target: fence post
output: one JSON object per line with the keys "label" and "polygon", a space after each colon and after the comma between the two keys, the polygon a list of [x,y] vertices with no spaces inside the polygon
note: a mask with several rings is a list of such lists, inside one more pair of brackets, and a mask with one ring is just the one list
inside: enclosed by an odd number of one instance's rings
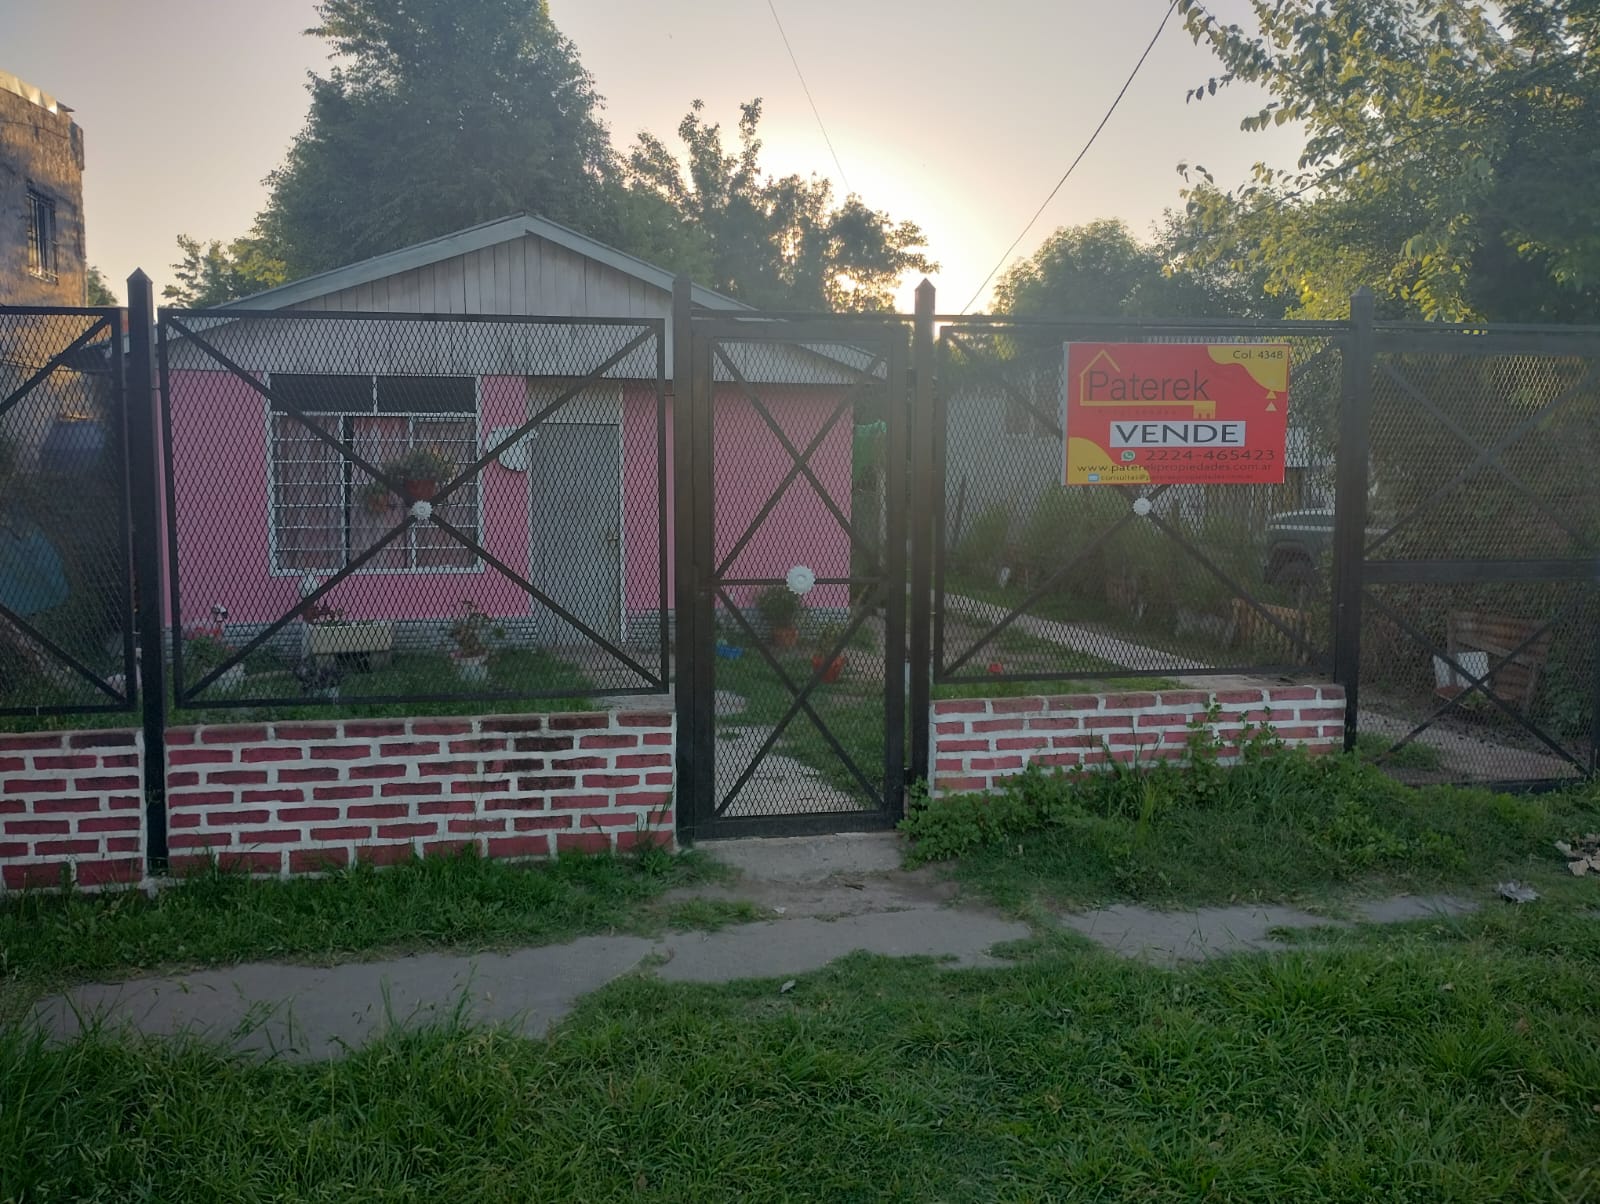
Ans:
{"label": "fence post", "polygon": [[1359,687],[1361,664],[1361,637],[1370,450],[1371,386],[1375,354],[1373,293],[1364,286],[1351,297],[1351,337],[1343,360],[1336,476],[1334,539],[1334,680],[1344,688],[1346,700],[1344,750],[1353,751],[1359,729]]}
{"label": "fence post", "polygon": [[692,385],[692,280],[681,273],[674,279],[670,331],[672,354],[673,459],[668,468],[672,474],[673,496],[675,649],[674,670],[676,729],[677,830],[680,837],[692,839],[698,804],[697,759],[695,755],[695,689],[697,677],[695,630],[696,603],[693,526],[693,463],[694,441]]}
{"label": "fence post", "polygon": [[910,556],[910,616],[909,639],[910,690],[908,705],[911,728],[909,776],[913,782],[930,780],[930,742],[932,657],[931,634],[931,575],[933,543],[934,414],[933,409],[935,287],[926,279],[916,288],[912,362],[914,382],[911,431]]}
{"label": "fence post", "polygon": [[165,543],[160,503],[163,486],[159,408],[154,383],[154,308],[152,282],[140,269],[128,277],[128,348],[125,385],[128,469],[135,556],[134,564],[144,755],[147,870],[152,876],[166,874],[168,861],[165,730],[167,721],[167,689],[162,608],[162,549]]}

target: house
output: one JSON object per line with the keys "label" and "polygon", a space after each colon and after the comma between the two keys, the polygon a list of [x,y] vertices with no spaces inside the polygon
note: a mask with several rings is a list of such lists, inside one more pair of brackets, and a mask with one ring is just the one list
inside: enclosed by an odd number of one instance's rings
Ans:
{"label": "house", "polygon": [[[207,623],[215,606],[225,609],[230,632],[249,633],[286,615],[305,592],[362,556],[403,517],[399,499],[335,450],[311,425],[383,468],[422,448],[436,452],[459,472],[590,376],[589,384],[442,502],[439,514],[609,642],[651,645],[674,595],[671,273],[549,221],[518,214],[275,288],[166,327],[165,357],[179,617],[185,627]],[[329,591],[327,601],[348,618],[385,618],[436,645],[443,624],[468,597],[501,626],[539,642],[583,644],[584,638],[504,572],[430,522],[422,522]],[[714,391],[718,547],[725,554],[793,466],[792,457],[724,370]],[[849,541],[813,488],[794,482],[736,558],[737,577],[781,577],[796,563],[835,579],[849,576]],[[734,351],[741,370],[795,447],[810,443],[855,375],[833,359],[795,349]],[[820,485],[848,513],[851,493],[851,422],[834,424],[809,461]],[[699,312],[746,313],[747,306],[697,286],[692,297]],[[826,603],[842,587],[819,587],[815,601]],[[324,316],[285,320],[296,310]]]}
{"label": "house", "polygon": [[82,187],[84,163],[83,131],[71,117],[71,109],[11,73],[0,70],[0,305],[85,305],[87,284]]}

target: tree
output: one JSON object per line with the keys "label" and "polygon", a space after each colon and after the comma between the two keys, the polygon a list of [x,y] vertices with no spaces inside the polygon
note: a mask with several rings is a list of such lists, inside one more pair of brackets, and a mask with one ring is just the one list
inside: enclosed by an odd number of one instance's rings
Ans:
{"label": "tree", "polygon": [[721,126],[704,120],[702,102],[695,100],[677,130],[686,150],[686,168],[656,136],[642,132],[629,158],[629,193],[653,196],[681,214],[684,223],[703,238],[709,263],[708,284],[760,308],[874,310],[891,307],[893,290],[907,271],[933,272],[938,266],[918,249],[926,242],[918,225],[870,208],[854,194],[835,206],[830,182],[816,177],[764,177],[759,168],[761,99],[742,105],[736,151],[724,149]]}
{"label": "tree", "polygon": [[263,239],[256,235],[240,238],[225,246],[219,239],[205,244],[188,235],[178,235],[177,242],[183,258],[173,266],[176,283],[165,286],[161,292],[164,298],[186,308],[204,308],[217,305],[281,284],[287,278],[284,263],[273,256]]}
{"label": "tree", "polygon": [[316,9],[320,23],[307,33],[327,39],[340,65],[310,79],[311,105],[307,121],[282,166],[268,177],[270,192],[260,231],[294,276],[313,273],[526,209],[602,238],[619,222],[618,200],[605,186],[615,164],[605,128],[598,116],[600,102],[571,42],[554,27],[542,0],[324,0]]}
{"label": "tree", "polygon": [[1213,48],[1225,71],[1189,93],[1198,100],[1237,80],[1263,86],[1272,99],[1242,124],[1246,130],[1294,121],[1304,124],[1308,138],[1296,171],[1281,174],[1259,165],[1251,183],[1224,193],[1207,181],[1189,193],[1190,213],[1223,246],[1242,246],[1271,272],[1273,286],[1315,317],[1341,313],[1355,284],[1371,285],[1386,311],[1446,319],[1578,321],[1600,316],[1600,160],[1600,16],[1593,0],[1509,0],[1493,8],[1471,0],[1251,0],[1259,33],[1221,23],[1197,0],[1180,0],[1192,36]]}
{"label": "tree", "polygon": [[89,265],[86,284],[86,304],[93,306],[114,306],[118,304],[117,298],[98,266]]}

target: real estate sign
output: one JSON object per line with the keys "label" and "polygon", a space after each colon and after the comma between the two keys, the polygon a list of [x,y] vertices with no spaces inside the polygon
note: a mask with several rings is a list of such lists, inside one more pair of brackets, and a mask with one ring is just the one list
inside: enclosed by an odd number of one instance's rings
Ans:
{"label": "real estate sign", "polygon": [[1069,485],[1277,483],[1284,481],[1290,353],[1287,344],[1150,344],[1068,343],[1065,354],[1065,483]]}

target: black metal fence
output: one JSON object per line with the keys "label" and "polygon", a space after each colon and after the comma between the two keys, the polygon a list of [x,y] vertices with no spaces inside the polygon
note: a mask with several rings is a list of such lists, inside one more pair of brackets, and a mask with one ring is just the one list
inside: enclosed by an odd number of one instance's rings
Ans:
{"label": "black metal fence", "polygon": [[113,308],[0,308],[0,716],[32,717],[131,712],[138,706],[131,582],[129,499],[122,382],[123,315]]}
{"label": "black metal fence", "polygon": [[598,697],[665,692],[669,674],[667,579],[667,474],[664,323],[661,319],[561,319],[336,312],[167,311],[159,323],[159,368],[163,408],[168,585],[175,703],[181,708],[258,708]]}

